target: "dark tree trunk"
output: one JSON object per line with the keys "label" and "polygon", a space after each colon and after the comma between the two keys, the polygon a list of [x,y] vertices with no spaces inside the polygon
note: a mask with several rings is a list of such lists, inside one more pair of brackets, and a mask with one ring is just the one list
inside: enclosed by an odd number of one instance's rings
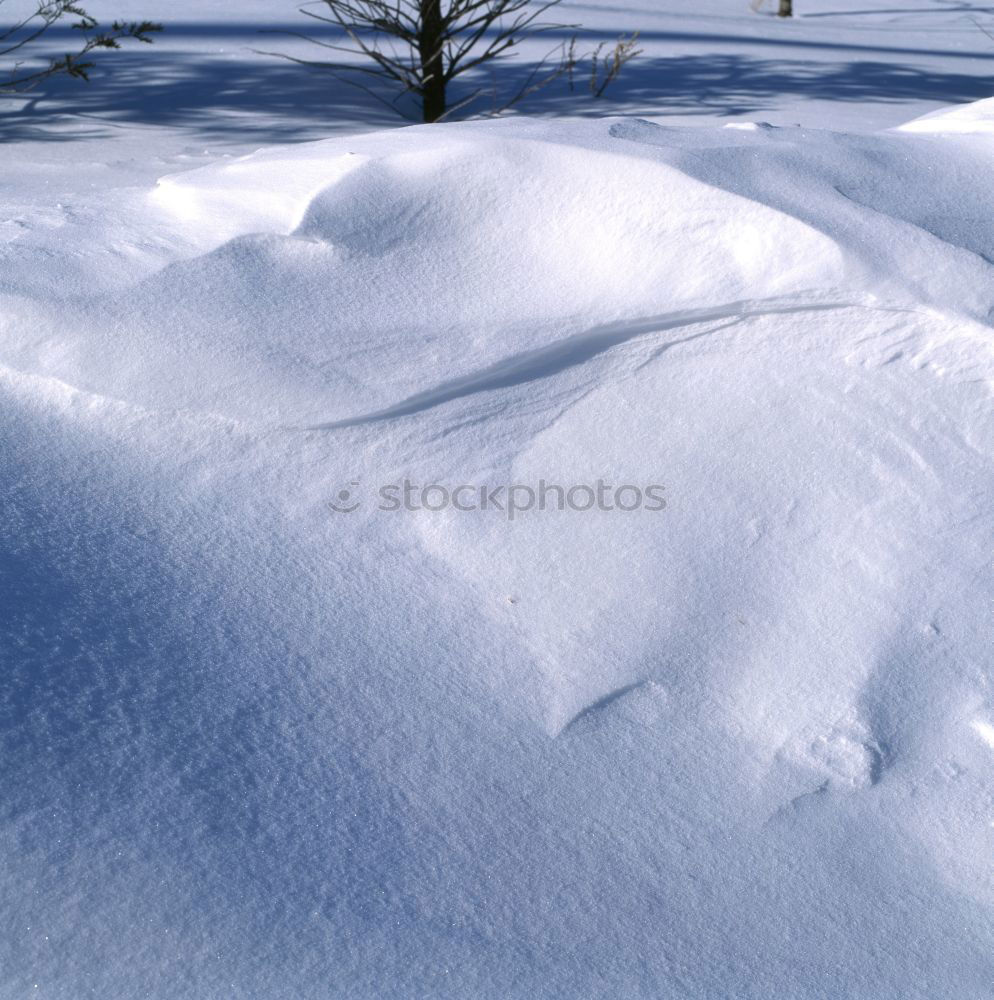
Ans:
{"label": "dark tree trunk", "polygon": [[779,0],[778,16],[783,17],[792,17],[792,0]]}
{"label": "dark tree trunk", "polygon": [[442,24],[441,0],[419,0],[421,22],[418,43],[419,56],[421,65],[423,117],[424,122],[429,123],[438,120],[446,111],[446,86],[443,74],[443,63],[441,42]]}

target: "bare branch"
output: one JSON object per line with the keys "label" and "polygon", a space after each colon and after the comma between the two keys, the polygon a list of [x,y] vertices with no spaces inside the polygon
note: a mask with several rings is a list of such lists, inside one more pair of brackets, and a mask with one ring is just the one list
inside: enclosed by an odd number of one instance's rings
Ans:
{"label": "bare branch", "polygon": [[0,58],[22,49],[39,39],[47,29],[68,14],[80,19],[70,26],[84,34],[83,43],[75,53],[68,53],[60,58],[52,58],[35,70],[21,71],[22,63],[15,63],[5,79],[0,84],[0,94],[20,93],[31,89],[50,76],[62,73],[87,81],[93,64],[85,58],[97,49],[119,49],[123,40],[131,40],[151,44],[151,35],[163,29],[160,24],[148,21],[125,22],[114,21],[108,30],[98,31],[99,23],[83,9],[70,0],[40,0],[36,10],[16,24],[0,32]]}
{"label": "bare branch", "polygon": [[[403,88],[401,96],[411,94],[421,103],[424,122],[445,120],[478,100],[486,91],[480,88],[453,104],[449,100],[450,84],[512,54],[524,39],[553,30],[579,26],[540,22],[542,15],[562,0],[318,0],[300,11],[311,19],[339,28],[343,39],[319,40],[302,33],[282,30],[274,32],[307,39],[325,50],[354,58],[322,62],[273,53],[296,63],[329,69],[341,81],[349,83],[352,77],[376,78]],[[533,68],[517,91],[501,104],[494,86],[495,113],[507,108],[562,76],[571,79],[577,62],[575,36],[567,43],[556,47]],[[621,71],[624,64],[640,52],[635,47],[636,36],[620,40],[606,56],[602,55],[604,43],[586,57],[592,59],[591,93],[598,98]],[[401,113],[397,106],[384,101],[371,87],[361,83],[360,88]],[[560,57],[551,69],[548,62],[557,51]]]}

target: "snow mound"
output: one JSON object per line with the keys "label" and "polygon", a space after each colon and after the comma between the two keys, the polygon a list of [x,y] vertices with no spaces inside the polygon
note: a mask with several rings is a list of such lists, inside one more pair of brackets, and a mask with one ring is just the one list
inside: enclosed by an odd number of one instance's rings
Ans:
{"label": "snow mound", "polygon": [[[214,234],[218,214],[227,238],[216,248],[176,264],[84,312],[76,345],[61,342],[62,357],[44,370],[64,381],[147,408],[203,410],[240,421],[301,425],[354,418],[431,388],[441,377],[458,378],[589,326],[717,304],[735,313],[737,301],[834,286],[844,271],[833,239],[787,214],[694,179],[662,161],[516,136],[441,130],[413,135],[403,149],[393,137],[388,152],[355,153],[341,139],[305,149],[300,171],[295,147],[166,182],[154,194],[186,224]],[[377,364],[365,370],[348,360],[375,351]],[[214,215],[198,213],[212,202]]]}
{"label": "snow mound", "polygon": [[898,126],[896,131],[924,134],[930,133],[943,134],[963,133],[968,134],[981,135],[994,132],[994,97],[968,104],[940,109]]}
{"label": "snow mound", "polygon": [[992,976],[991,538],[994,525],[994,254],[987,139],[780,129],[672,128],[620,119],[572,124],[517,120],[424,128],[275,149],[164,180],[108,230],[167,248],[119,287],[81,296],[6,296],[0,305],[0,500],[8,529],[0,542],[3,761],[0,992],[65,997],[562,997],[983,996]]}

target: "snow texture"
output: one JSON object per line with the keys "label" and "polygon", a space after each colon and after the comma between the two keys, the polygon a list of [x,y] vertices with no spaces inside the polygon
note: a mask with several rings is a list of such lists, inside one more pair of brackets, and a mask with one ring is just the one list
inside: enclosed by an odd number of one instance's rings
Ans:
{"label": "snow texture", "polygon": [[[764,998],[983,998],[994,980],[994,621],[994,339],[994,103],[983,101],[877,131],[740,121],[675,124],[635,117],[477,121],[353,135],[183,163],[175,130],[141,165],[81,159],[76,179],[35,141],[15,144],[0,243],[0,738],[0,996],[58,998]],[[380,486],[423,484],[661,484],[663,510],[380,510]],[[106,136],[79,148],[107,152]]]}

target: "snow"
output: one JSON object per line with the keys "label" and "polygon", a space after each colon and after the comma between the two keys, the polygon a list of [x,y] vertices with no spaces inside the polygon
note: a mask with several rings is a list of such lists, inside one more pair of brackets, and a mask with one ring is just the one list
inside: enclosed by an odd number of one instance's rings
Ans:
{"label": "snow", "polygon": [[[531,116],[359,133],[360,106],[325,124],[263,103],[234,126],[222,114],[139,121],[154,103],[68,112],[68,102],[107,101],[96,83],[82,97],[56,86],[44,97],[68,116],[52,124],[13,115],[0,221],[0,607],[0,852],[0,995],[60,998],[508,997],[984,998],[994,975],[992,593],[994,387],[991,99],[935,111],[934,93],[860,94],[839,87],[750,95],[748,111],[701,101],[692,114],[645,114],[636,85],[596,113],[561,117],[553,101]],[[790,25],[712,0],[696,12],[578,8],[595,29],[653,28],[679,59],[699,58],[714,39],[751,61],[784,36],[829,79],[871,47],[885,64],[978,89],[984,37],[960,7],[910,0],[904,13],[812,1]],[[271,67],[243,50],[245,31],[272,15],[259,3],[213,20],[184,2],[185,30],[156,48],[193,74],[203,60]],[[612,499],[612,510],[536,502],[543,486]],[[464,484],[473,509],[423,509]],[[418,509],[384,509],[407,483]],[[134,65],[115,53],[107,87]]]}
{"label": "snow", "polygon": [[897,128],[905,132],[950,134],[955,133],[982,134],[994,131],[992,124],[994,117],[994,99],[986,99],[966,105],[940,109],[903,124]]}

